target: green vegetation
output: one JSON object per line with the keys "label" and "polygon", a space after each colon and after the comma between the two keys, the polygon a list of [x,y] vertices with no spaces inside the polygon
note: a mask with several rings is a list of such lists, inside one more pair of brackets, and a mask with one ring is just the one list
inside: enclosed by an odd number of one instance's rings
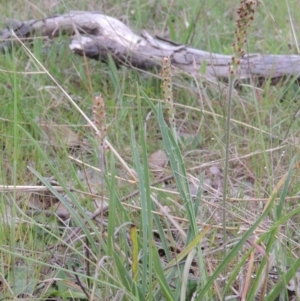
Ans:
{"label": "green vegetation", "polygon": [[[0,279],[0,300],[192,300],[240,300],[241,295],[247,300],[289,300],[291,294],[299,298],[299,208],[298,204],[300,184],[299,174],[299,84],[289,78],[273,87],[267,81],[260,88],[249,82],[232,88],[230,114],[228,114],[228,84],[209,81],[204,75],[197,79],[184,75],[172,78],[173,90],[163,92],[157,69],[152,73],[115,67],[112,59],[106,64],[72,55],[68,47],[69,37],[62,37],[52,41],[36,38],[26,47],[16,44],[11,53],[0,54]],[[233,54],[234,31],[238,1],[177,0],[173,1],[88,1],[19,1],[8,1],[0,7],[0,15],[19,20],[36,19],[73,10],[96,10],[121,20],[137,32],[145,29],[154,34],[207,51],[226,54]],[[298,0],[279,1],[263,0],[249,29],[245,52],[297,54],[296,35],[300,30]],[[228,180],[225,209],[223,199],[225,172]],[[228,142],[226,146],[226,118],[231,115]],[[165,103],[165,94],[172,95],[172,103]],[[270,277],[275,265],[279,279]],[[229,155],[225,169],[226,149]]]}

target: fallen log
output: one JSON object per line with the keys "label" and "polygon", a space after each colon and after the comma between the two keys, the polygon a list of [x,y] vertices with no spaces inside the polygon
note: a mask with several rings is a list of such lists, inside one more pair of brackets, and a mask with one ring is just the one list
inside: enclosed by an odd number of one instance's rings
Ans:
{"label": "fallen log", "polygon": [[[14,38],[14,33],[19,39],[40,35],[54,38],[61,34],[73,36],[70,48],[75,54],[83,55],[83,53],[89,58],[107,61],[109,54],[114,59],[117,65],[125,64],[140,69],[146,70],[160,66],[162,57],[171,56],[172,65],[180,70],[195,76],[200,74],[219,79],[227,80],[229,73],[229,66],[232,56],[212,53],[178,44],[155,37],[144,31],[139,35],[135,34],[132,30],[119,20],[96,12],[71,12],[66,14],[49,17],[40,20],[18,21],[11,21],[7,23],[7,27],[0,32],[0,52],[10,48]],[[253,79],[263,80],[270,79],[273,84],[286,77],[293,77],[300,81],[300,55],[279,55],[247,54],[242,58],[237,77],[242,80]]]}

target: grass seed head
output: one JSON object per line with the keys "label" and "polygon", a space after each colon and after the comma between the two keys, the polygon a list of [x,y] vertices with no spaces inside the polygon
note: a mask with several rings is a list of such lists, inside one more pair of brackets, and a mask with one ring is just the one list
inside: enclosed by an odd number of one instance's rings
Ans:
{"label": "grass seed head", "polygon": [[107,129],[106,116],[105,107],[105,103],[103,95],[100,94],[99,96],[95,96],[93,99],[93,110],[92,110],[94,122],[99,132],[97,134],[101,146],[103,146],[106,134]]}
{"label": "grass seed head", "polygon": [[235,74],[240,64],[241,60],[245,53],[243,49],[244,44],[247,43],[247,31],[249,27],[251,22],[254,20],[254,16],[256,8],[258,4],[257,1],[247,0],[242,0],[240,6],[237,11],[238,18],[236,22],[235,37],[236,41],[233,45],[233,55],[232,62],[230,68],[230,74],[233,75]]}
{"label": "grass seed head", "polygon": [[161,86],[164,99],[166,106],[170,124],[172,128],[175,128],[175,110],[173,98],[172,82],[171,71],[171,58],[169,57],[164,57],[161,62],[162,62],[162,70],[160,74],[162,78],[162,82]]}

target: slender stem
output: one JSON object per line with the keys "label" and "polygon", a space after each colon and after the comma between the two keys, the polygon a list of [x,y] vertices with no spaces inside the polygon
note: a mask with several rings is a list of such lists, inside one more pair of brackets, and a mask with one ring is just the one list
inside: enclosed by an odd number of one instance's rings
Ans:
{"label": "slender stem", "polygon": [[231,113],[232,93],[234,82],[234,75],[230,75],[229,80],[228,92],[227,101],[227,110],[225,118],[226,118],[225,133],[225,155],[224,172],[223,193],[222,205],[223,209],[223,227],[224,255],[224,259],[226,256],[226,204],[228,188],[228,175],[229,169],[230,139],[230,127]]}

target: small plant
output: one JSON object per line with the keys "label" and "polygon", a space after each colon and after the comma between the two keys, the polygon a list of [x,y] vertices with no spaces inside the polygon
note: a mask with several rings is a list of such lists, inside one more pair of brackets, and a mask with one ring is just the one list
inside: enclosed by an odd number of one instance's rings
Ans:
{"label": "small plant", "polygon": [[[236,24],[235,35],[236,40],[233,45],[233,52],[232,61],[230,67],[229,86],[228,90],[227,103],[226,122],[225,135],[225,164],[224,168],[223,201],[223,229],[224,241],[226,241],[226,202],[228,187],[227,189],[228,183],[229,157],[230,139],[230,126],[231,114],[232,94],[236,77],[238,74],[238,69],[240,62],[246,52],[243,50],[244,44],[248,41],[246,40],[247,34],[247,30],[254,18],[255,9],[257,5],[257,1],[247,0],[242,0],[240,6],[237,11],[238,17]],[[226,250],[224,247],[224,255],[226,255]]]}

